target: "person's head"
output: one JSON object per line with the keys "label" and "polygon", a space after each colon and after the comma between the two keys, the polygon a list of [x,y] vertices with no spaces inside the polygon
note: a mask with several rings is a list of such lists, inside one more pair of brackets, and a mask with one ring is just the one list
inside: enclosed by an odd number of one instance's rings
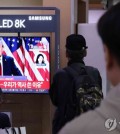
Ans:
{"label": "person's head", "polygon": [[78,59],[83,60],[83,59],[86,55],[87,54],[86,49],[87,49],[86,42],[85,38],[81,35],[73,34],[69,35],[66,39],[66,56],[68,59],[77,60]]}
{"label": "person's head", "polygon": [[3,49],[3,45],[1,40],[0,42],[0,56],[2,55]]}
{"label": "person's head", "polygon": [[118,3],[118,4],[110,8],[100,19],[98,23],[98,32],[103,42],[104,49],[106,62],[106,66],[108,78],[114,86],[118,84],[120,81],[120,3]]}
{"label": "person's head", "polygon": [[37,56],[36,63],[40,64],[44,64],[44,56],[42,54],[38,54]]}

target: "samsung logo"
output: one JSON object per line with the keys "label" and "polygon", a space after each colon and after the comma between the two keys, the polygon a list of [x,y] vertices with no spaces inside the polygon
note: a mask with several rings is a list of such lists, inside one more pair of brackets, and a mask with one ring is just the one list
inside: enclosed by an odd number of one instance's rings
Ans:
{"label": "samsung logo", "polygon": [[52,16],[29,16],[29,20],[36,20],[39,21],[37,20],[42,21],[51,21],[52,20]]}

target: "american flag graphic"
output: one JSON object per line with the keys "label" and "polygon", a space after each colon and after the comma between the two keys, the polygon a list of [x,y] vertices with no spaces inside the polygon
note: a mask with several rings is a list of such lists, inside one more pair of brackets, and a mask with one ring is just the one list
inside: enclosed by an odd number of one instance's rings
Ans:
{"label": "american flag graphic", "polygon": [[[16,37],[1,37],[1,40],[4,46],[4,50],[3,54],[10,56],[14,58],[14,61],[16,65],[24,76],[27,76],[27,80],[32,81],[45,81],[49,82],[50,80],[50,59],[49,52],[50,42],[50,38],[48,37],[24,37],[20,38]],[[45,64],[42,66],[36,63],[36,59],[39,54],[42,54],[44,57]]]}

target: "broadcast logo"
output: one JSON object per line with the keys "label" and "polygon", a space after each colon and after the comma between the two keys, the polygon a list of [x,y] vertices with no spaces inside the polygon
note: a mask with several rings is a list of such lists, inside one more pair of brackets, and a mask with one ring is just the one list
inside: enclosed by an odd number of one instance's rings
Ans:
{"label": "broadcast logo", "polygon": [[105,126],[106,128],[109,132],[115,130],[117,126],[117,122],[116,119],[107,119],[105,122]]}

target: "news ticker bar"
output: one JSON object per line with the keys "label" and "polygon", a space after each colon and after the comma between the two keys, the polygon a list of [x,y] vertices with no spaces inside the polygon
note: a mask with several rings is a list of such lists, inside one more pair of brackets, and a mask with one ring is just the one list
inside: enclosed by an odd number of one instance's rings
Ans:
{"label": "news ticker bar", "polygon": [[0,88],[9,89],[13,88],[14,89],[49,89],[50,83],[47,81],[0,81]]}

